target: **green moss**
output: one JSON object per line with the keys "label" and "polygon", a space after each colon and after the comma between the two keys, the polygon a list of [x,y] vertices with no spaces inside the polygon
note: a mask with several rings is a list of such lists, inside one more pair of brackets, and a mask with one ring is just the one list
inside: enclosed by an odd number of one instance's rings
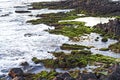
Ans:
{"label": "green moss", "polygon": [[64,5],[60,3],[62,2],[36,2],[38,3],[33,3],[32,6],[33,8],[31,9],[40,9],[44,8],[55,9],[68,9],[69,8],[68,5],[66,5],[62,6]]}
{"label": "green moss", "polygon": [[45,14],[37,15],[37,17],[42,17],[40,19],[32,20],[27,21],[27,23],[31,23],[35,25],[35,24],[39,24],[43,23],[49,25],[59,24],[58,23],[58,21],[63,20],[69,20],[73,19],[78,18],[77,13],[76,15],[74,10],[69,12],[63,13],[65,12],[53,13]]}
{"label": "green moss", "polygon": [[55,77],[58,73],[54,71],[46,72],[48,71],[43,71],[39,73],[34,75],[33,80],[39,80],[37,79],[41,80],[45,79],[46,80],[53,80],[54,77],[55,79]]}
{"label": "green moss", "polygon": [[91,63],[95,64],[93,63],[98,62],[105,63],[107,65],[113,63],[115,63],[115,58],[110,58],[112,57],[105,56],[98,54],[93,55],[90,51],[84,50],[80,51],[72,51],[71,54],[66,54],[62,52],[57,53],[53,53],[54,56],[55,54],[56,58],[55,60],[51,59],[52,60],[48,59],[44,60],[40,60],[40,63],[43,63],[45,67],[50,68],[55,68],[53,69],[57,68],[68,69],[78,67],[83,67],[87,66],[87,64]]}
{"label": "green moss", "polygon": [[87,55],[92,54],[91,51],[85,50],[77,51],[79,50],[74,50],[70,53],[74,55],[82,54]]}
{"label": "green moss", "polygon": [[109,48],[100,48],[102,49],[98,49],[101,51],[109,51]]}
{"label": "green moss", "polygon": [[33,56],[32,61],[34,61],[35,64],[36,62],[36,64],[40,62],[40,60],[35,57],[34,58]]}
{"label": "green moss", "polygon": [[[64,26],[63,28],[52,30],[49,31],[50,33],[54,33],[54,34],[61,34],[61,35],[68,36],[69,38],[71,38],[71,39],[75,37],[79,37],[85,34],[88,34],[90,33],[93,32],[93,28],[87,27],[84,24],[83,22],[74,22],[74,21],[71,21],[71,22],[64,22],[64,23],[60,23],[60,24],[65,24],[66,26]],[[66,25],[67,24],[67,25]]]}
{"label": "green moss", "polygon": [[69,71],[69,73],[73,78],[77,78],[79,76],[80,70],[75,70],[73,71]]}
{"label": "green moss", "polygon": [[120,53],[120,42],[116,42],[118,43],[112,44],[110,45],[109,48],[111,51],[118,53]]}
{"label": "green moss", "polygon": [[104,37],[104,39],[103,37],[101,41],[103,42],[107,42],[108,40],[108,38]]}
{"label": "green moss", "polygon": [[75,50],[86,49],[84,48],[89,49],[91,48],[86,46],[80,45],[74,44],[76,45],[72,44],[63,44],[60,48],[63,50]]}

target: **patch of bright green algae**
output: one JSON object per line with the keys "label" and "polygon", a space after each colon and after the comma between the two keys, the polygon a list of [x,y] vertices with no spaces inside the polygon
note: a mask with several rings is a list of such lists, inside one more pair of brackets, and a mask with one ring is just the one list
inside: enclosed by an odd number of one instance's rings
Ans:
{"label": "patch of bright green algae", "polygon": [[46,72],[48,71],[43,71],[39,73],[34,75],[33,80],[38,80],[36,79],[44,80],[42,79],[49,80],[53,80],[56,76],[58,73],[54,71]]}
{"label": "patch of bright green algae", "polygon": [[94,29],[86,26],[85,27],[85,23],[84,22],[80,22],[71,21],[67,22],[61,22],[58,24],[64,24],[65,26],[60,28],[60,29],[51,30],[49,31],[50,33],[59,34],[66,36],[68,36],[70,38],[79,37],[85,34],[89,34],[94,31]]}
{"label": "patch of bright green algae", "polygon": [[105,56],[98,54],[92,54],[90,51],[84,50],[80,51],[72,51],[71,53],[67,54],[63,52],[54,52],[53,54],[56,58],[57,59],[52,59],[40,60],[34,57],[32,60],[36,63],[43,63],[45,67],[54,69],[57,68],[67,69],[79,67],[81,68],[82,67],[86,67],[87,65],[88,64],[93,65],[97,62],[101,63],[105,63],[105,65],[109,65],[117,62],[115,61],[116,59],[111,57]]}
{"label": "patch of bright green algae", "polygon": [[71,20],[77,18],[78,18],[78,17],[75,11],[74,10],[66,13],[62,12],[58,13],[52,13],[48,14],[36,15],[42,18],[39,18],[41,19],[27,21],[28,23],[37,24],[43,23],[51,26],[55,26],[55,30],[49,30],[49,33],[60,34],[66,36],[70,37],[68,38],[79,37],[85,34],[89,34],[89,33],[93,32],[93,28],[91,28],[87,26],[86,27],[84,22],[71,21],[65,22],[60,22],[58,21],[65,20]]}
{"label": "patch of bright green algae", "polygon": [[39,24],[43,23],[49,25],[53,25],[58,23],[58,21],[63,20],[71,20],[77,18],[78,18],[78,17],[75,11],[74,10],[69,12],[64,13],[66,12],[53,13],[45,14],[37,15],[37,17],[42,17],[39,19],[26,21],[29,23],[31,23],[35,25],[35,24]]}
{"label": "patch of bright green algae", "polygon": [[63,44],[60,48],[63,50],[77,50],[90,49],[92,47],[90,46],[91,47],[81,45],[73,44]]}

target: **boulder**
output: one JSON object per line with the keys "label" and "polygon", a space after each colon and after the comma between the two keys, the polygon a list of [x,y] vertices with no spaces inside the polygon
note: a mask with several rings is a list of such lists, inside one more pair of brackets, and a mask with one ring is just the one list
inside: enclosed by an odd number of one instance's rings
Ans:
{"label": "boulder", "polygon": [[120,80],[120,65],[118,66],[117,66],[115,71],[108,77],[108,80]]}
{"label": "boulder", "polygon": [[53,80],[75,80],[77,79],[72,78],[69,73],[63,73],[59,75],[54,78]]}
{"label": "boulder", "polygon": [[77,80],[98,80],[95,74],[90,72],[91,73],[80,73],[78,77],[77,76]]}
{"label": "boulder", "polygon": [[[24,74],[22,69],[20,68],[13,68],[9,71],[8,75],[12,78],[14,79],[14,78],[18,77],[16,78],[21,77],[24,75],[22,74]],[[16,80],[17,79],[15,79],[15,80]],[[20,79],[18,79],[18,80],[19,80]]]}

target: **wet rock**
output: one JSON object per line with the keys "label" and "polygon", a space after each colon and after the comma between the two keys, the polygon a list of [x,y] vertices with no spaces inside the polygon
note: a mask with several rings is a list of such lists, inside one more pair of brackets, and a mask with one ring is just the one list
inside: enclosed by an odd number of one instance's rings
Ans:
{"label": "wet rock", "polygon": [[[114,20],[109,20],[109,22],[107,23],[102,24],[98,24],[94,27],[96,28],[99,28],[106,32],[107,33],[111,33],[117,36],[120,36],[120,19],[116,19]],[[113,35],[113,37],[114,37],[114,36]]]}
{"label": "wet rock", "polygon": [[99,74],[96,76],[98,80],[107,80],[107,76],[106,76],[102,74]]}
{"label": "wet rock", "polygon": [[75,79],[71,77],[69,73],[65,73],[61,74],[55,77],[53,80],[75,80]]}
{"label": "wet rock", "polygon": [[77,76],[77,80],[97,80],[97,78],[95,74],[93,73],[80,73],[78,77]]}
{"label": "wet rock", "polygon": [[14,11],[17,13],[30,13],[32,11]]}
{"label": "wet rock", "polygon": [[27,62],[21,62],[20,65],[23,66],[29,66],[29,63]]}
{"label": "wet rock", "polygon": [[2,14],[4,15],[0,15],[0,17],[10,16],[8,15],[10,14]]}
{"label": "wet rock", "polygon": [[108,80],[120,80],[120,65],[119,65],[116,67],[115,65],[116,69],[108,78]]}
{"label": "wet rock", "polygon": [[30,37],[34,35],[35,34],[29,33],[24,34],[25,37]]}
{"label": "wet rock", "polygon": [[12,79],[13,80],[25,80],[24,77],[20,76],[18,76]]}
{"label": "wet rock", "polygon": [[[24,73],[23,72],[21,68],[13,68],[9,71],[8,75],[12,78],[14,79],[14,78],[18,77],[22,77]],[[16,80],[16,79],[15,78],[15,80]]]}

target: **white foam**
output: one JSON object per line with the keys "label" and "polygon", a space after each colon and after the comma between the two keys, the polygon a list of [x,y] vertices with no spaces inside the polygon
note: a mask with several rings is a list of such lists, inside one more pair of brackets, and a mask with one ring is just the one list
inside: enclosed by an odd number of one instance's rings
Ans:
{"label": "white foam", "polygon": [[[3,12],[11,12],[10,16],[0,17],[0,75],[2,74],[6,74],[10,68],[16,67],[20,67],[19,63],[26,61],[31,65],[34,66],[35,64],[30,60],[34,57],[36,57],[40,59],[53,58],[54,58],[54,56],[48,52],[52,51],[56,51],[60,45],[68,41],[68,38],[61,35],[56,35],[48,34],[50,33],[43,31],[49,28],[49,29],[53,29],[55,28],[42,24],[36,25],[26,24],[26,21],[35,18],[33,19],[37,19],[35,17],[27,16],[30,15],[29,13],[25,14],[18,14],[14,12],[14,4],[11,4],[16,0],[4,0],[0,1],[0,7],[2,11]],[[42,9],[44,10],[40,10],[32,11],[32,14],[37,15],[35,14],[42,13],[48,13],[52,12],[53,13],[60,12],[63,10],[54,10]],[[33,35],[29,36],[31,37],[27,36],[25,37],[24,35],[29,33]],[[3,14],[5,13],[1,13]]]}

